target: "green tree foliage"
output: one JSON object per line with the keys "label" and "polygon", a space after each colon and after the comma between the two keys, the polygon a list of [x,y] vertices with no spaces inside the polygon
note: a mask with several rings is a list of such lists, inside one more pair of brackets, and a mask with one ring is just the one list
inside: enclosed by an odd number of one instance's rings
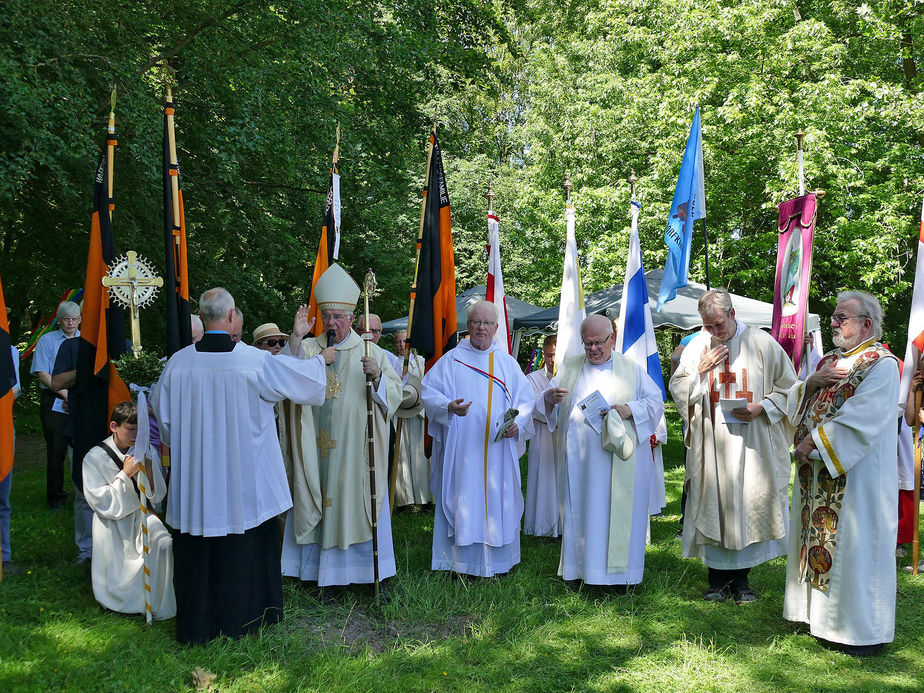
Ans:
{"label": "green tree foliage", "polygon": [[[924,170],[919,68],[924,11],[918,3],[890,1],[704,0],[693,5],[675,0],[502,0],[277,2],[230,1],[107,3],[10,0],[0,30],[0,73],[6,98],[0,100],[0,265],[14,324],[24,330],[32,314],[46,310],[64,288],[82,284],[93,171],[102,144],[109,89],[119,85],[115,229],[117,244],[161,262],[160,153],[162,92],[153,65],[164,55],[175,69],[178,141],[186,204],[193,291],[226,284],[246,312],[248,328],[268,319],[284,325],[308,291],[336,125],[342,126],[343,263],[358,276],[372,266],[385,290],[374,305],[386,318],[406,313],[429,124],[437,118],[452,203],[459,288],[485,282],[485,193],[489,184],[496,190],[507,291],[536,304],[556,303],[564,240],[563,177],[572,179],[585,289],[590,292],[620,281],[624,272],[630,171],[638,173],[644,260],[649,269],[664,263],[663,230],[695,104],[702,110],[712,282],[767,301],[772,298],[778,203],[797,193],[794,132],[805,130],[806,185],[827,192],[820,205],[811,308],[826,315],[836,290],[860,287],[879,295],[887,310],[886,337],[903,344]],[[692,277],[705,279],[701,233],[694,244]],[[154,315],[145,334],[160,335]]]}

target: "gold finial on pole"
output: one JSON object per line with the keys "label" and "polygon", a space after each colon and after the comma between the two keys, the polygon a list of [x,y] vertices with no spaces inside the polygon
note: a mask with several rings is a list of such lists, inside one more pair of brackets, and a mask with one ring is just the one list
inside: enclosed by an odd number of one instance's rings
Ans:
{"label": "gold finial on pole", "polygon": [[571,197],[571,191],[573,186],[570,178],[570,174],[567,172],[563,183],[563,187],[566,192],[566,202],[570,203]]}
{"label": "gold finial on pole", "polygon": [[158,76],[157,81],[159,82],[169,91],[171,87],[175,84],[175,76],[176,70],[171,68],[167,59],[164,59],[158,62]]}
{"label": "gold finial on pole", "polygon": [[114,113],[117,97],[117,86],[114,84],[111,91],[110,100],[110,118],[114,118]]}
{"label": "gold finial on pole", "polygon": [[339,121],[336,127],[336,139],[334,152],[332,158],[332,162],[335,166],[339,159],[339,153],[340,131],[340,126]]}
{"label": "gold finial on pole", "polygon": [[493,201],[496,196],[493,190],[493,187],[489,184],[488,190],[485,196],[488,201],[488,211],[490,214],[493,210]]}

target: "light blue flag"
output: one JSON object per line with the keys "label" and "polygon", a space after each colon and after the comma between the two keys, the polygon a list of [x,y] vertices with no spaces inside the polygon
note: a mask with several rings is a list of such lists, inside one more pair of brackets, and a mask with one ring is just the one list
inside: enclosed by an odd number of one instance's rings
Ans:
{"label": "light blue flag", "polygon": [[697,108],[690,131],[673,199],[664,239],[668,249],[668,255],[658,296],[657,311],[660,312],[663,304],[675,298],[677,289],[687,285],[694,221],[706,216],[703,169],[703,156],[699,109]]}

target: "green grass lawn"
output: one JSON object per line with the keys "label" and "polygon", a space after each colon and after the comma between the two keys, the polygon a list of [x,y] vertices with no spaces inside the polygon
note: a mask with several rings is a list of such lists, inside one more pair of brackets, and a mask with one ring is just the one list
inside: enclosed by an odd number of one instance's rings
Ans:
{"label": "green grass lawn", "polygon": [[13,482],[13,553],[24,572],[0,582],[0,691],[178,691],[194,689],[193,672],[196,666],[215,674],[208,690],[233,691],[634,691],[638,690],[787,691],[823,690],[838,691],[921,690],[924,686],[924,580],[898,571],[897,639],[880,658],[860,660],[823,648],[801,628],[781,619],[785,562],[782,558],[752,570],[752,581],[760,601],[747,607],[704,603],[705,570],[699,561],[681,559],[677,533],[682,466],[679,425],[673,420],[666,456],[669,505],[663,517],[653,518],[644,584],[633,593],[621,597],[598,588],[570,589],[557,576],[558,542],[524,536],[521,563],[506,577],[495,579],[455,579],[429,570],[432,514],[398,513],[393,520],[398,576],[392,582],[392,603],[376,607],[366,587],[344,590],[335,606],[322,606],[316,592],[289,580],[285,585],[285,621],[257,636],[187,648],[176,644],[172,620],[145,627],[143,617],[105,613],[94,601],[86,568],[76,566],[71,513],[51,514],[44,506],[44,446],[37,434],[20,437]]}

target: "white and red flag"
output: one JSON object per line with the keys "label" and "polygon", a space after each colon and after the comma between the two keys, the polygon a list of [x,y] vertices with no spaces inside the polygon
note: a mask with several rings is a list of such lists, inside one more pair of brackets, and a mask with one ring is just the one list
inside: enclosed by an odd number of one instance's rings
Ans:
{"label": "white and red flag", "polygon": [[[924,201],[922,201],[921,219],[917,249],[916,264],[911,305],[907,333],[907,341],[901,378],[899,404],[903,406],[907,399],[912,379],[924,351]],[[899,444],[899,488],[909,490],[914,487],[914,458],[909,445],[903,446]]]}
{"label": "white and red flag", "polygon": [[500,346],[505,347],[508,353],[512,354],[512,341],[510,335],[510,322],[506,302],[501,265],[499,242],[499,219],[493,212],[489,212],[487,217],[488,221],[488,242],[489,264],[487,280],[486,297],[487,301],[494,304],[498,313],[498,328],[494,337],[494,342]]}

